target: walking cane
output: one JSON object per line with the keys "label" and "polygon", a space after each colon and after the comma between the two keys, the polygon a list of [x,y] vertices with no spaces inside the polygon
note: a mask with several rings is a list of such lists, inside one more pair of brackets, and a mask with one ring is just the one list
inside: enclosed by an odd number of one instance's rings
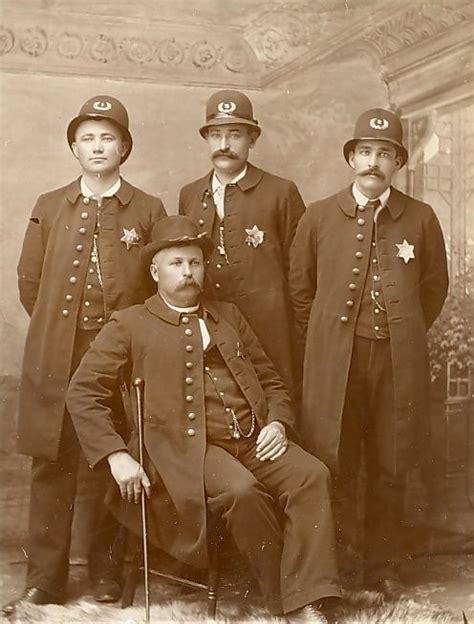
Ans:
{"label": "walking cane", "polygon": [[[141,514],[143,545],[143,557],[144,579],[145,603],[145,623],[150,624],[150,604],[149,581],[148,547],[147,528],[146,505],[146,493],[142,485],[141,492]],[[133,383],[136,392],[137,408],[138,437],[139,455],[139,463],[142,469],[144,469],[144,449],[143,426],[143,394],[145,382],[142,378],[136,378]]]}

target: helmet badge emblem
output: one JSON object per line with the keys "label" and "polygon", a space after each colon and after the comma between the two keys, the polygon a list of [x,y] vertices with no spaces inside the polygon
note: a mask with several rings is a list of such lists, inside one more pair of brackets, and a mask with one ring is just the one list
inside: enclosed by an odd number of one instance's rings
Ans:
{"label": "helmet badge emblem", "polygon": [[102,112],[110,111],[112,109],[112,105],[110,102],[104,101],[97,101],[93,103],[93,109]]}
{"label": "helmet badge emblem", "polygon": [[225,102],[221,102],[217,105],[217,109],[219,113],[225,114],[229,114],[233,113],[236,109],[237,107],[235,103],[231,101],[223,101]]}
{"label": "helmet badge emblem", "polygon": [[389,127],[389,123],[386,119],[380,118],[375,118],[375,117],[370,119],[369,124],[372,129],[379,130],[385,130]]}

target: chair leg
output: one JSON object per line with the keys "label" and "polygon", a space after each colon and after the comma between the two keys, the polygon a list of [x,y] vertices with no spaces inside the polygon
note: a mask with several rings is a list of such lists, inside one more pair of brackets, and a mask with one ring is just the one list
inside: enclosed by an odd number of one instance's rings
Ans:
{"label": "chair leg", "polygon": [[141,548],[137,545],[133,552],[132,561],[131,559],[130,567],[125,580],[122,595],[122,608],[130,607],[133,604],[140,571],[141,559]]}
{"label": "chair leg", "polygon": [[207,595],[208,603],[208,617],[214,620],[216,616],[217,600],[217,591],[219,579],[219,555],[218,551],[219,545],[219,539],[218,538],[211,540],[209,551],[208,589]]}

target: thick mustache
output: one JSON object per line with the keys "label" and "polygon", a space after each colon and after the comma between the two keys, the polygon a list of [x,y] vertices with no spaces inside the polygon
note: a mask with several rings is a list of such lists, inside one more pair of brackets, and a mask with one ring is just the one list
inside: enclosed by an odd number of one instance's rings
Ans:
{"label": "thick mustache", "polygon": [[361,176],[374,175],[378,177],[382,180],[386,179],[385,178],[384,174],[377,169],[375,168],[367,168],[369,169],[365,170],[359,174]]}
{"label": "thick mustache", "polygon": [[232,159],[237,159],[238,157],[233,151],[229,150],[216,150],[212,155],[212,159],[219,157],[226,157]]}
{"label": "thick mustache", "polygon": [[191,286],[195,286],[200,289],[200,285],[197,281],[192,278],[187,278],[184,280],[178,285],[177,290],[179,290],[191,287]]}

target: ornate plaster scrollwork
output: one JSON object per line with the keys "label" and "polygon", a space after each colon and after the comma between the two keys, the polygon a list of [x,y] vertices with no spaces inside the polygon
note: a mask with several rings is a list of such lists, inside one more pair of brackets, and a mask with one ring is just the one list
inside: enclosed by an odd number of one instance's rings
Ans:
{"label": "ornate plaster scrollwork", "polygon": [[142,39],[133,39],[130,43],[127,50],[127,56],[129,60],[137,64],[142,64],[147,63],[153,60],[154,54],[154,49],[152,45],[147,41]]}
{"label": "ornate plaster scrollwork", "polygon": [[224,53],[223,58],[223,63],[226,68],[230,71],[236,73],[240,73],[244,72],[247,68],[249,61],[247,50],[243,46],[239,44],[234,44],[229,47]]}
{"label": "ornate plaster scrollwork", "polygon": [[9,29],[0,25],[0,56],[7,54],[12,50],[15,41],[13,32]]}
{"label": "ornate plaster scrollwork", "polygon": [[199,68],[209,69],[216,64],[218,57],[218,52],[214,45],[205,40],[196,43],[191,50],[191,58],[193,65]]}
{"label": "ornate plaster scrollwork", "polygon": [[61,35],[58,42],[57,49],[58,54],[63,57],[68,59],[72,59],[76,58],[80,55],[82,51],[84,46],[84,42],[82,38],[79,34],[66,32]]}
{"label": "ornate plaster scrollwork", "polygon": [[184,58],[184,50],[182,46],[174,39],[168,39],[161,42],[158,48],[157,56],[160,62],[164,64],[177,65],[181,64]]}
{"label": "ornate plaster scrollwork", "polygon": [[32,57],[38,57],[44,54],[48,48],[48,37],[45,31],[37,26],[35,27],[27,28],[23,33],[20,39],[20,46],[22,51]]}
{"label": "ornate plaster scrollwork", "polygon": [[114,40],[110,37],[100,34],[91,43],[89,51],[90,56],[93,60],[104,64],[113,60],[117,57],[119,51],[117,45]]}

